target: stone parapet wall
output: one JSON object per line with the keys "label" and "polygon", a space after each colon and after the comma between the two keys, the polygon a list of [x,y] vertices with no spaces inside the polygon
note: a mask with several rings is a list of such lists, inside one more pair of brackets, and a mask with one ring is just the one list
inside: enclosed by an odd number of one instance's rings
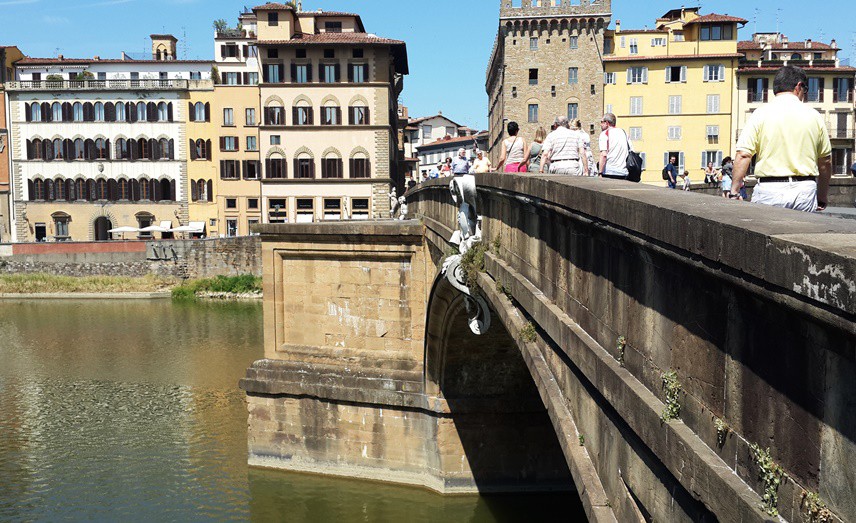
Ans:
{"label": "stone parapet wall", "polygon": [[107,275],[136,277],[148,274],[171,277],[188,278],[206,278],[220,275],[231,276],[246,274],[261,275],[260,249],[262,244],[257,236],[206,240],[176,240],[141,242],[57,243],[23,244],[12,244],[0,252],[0,273],[23,274],[44,273],[74,277]]}

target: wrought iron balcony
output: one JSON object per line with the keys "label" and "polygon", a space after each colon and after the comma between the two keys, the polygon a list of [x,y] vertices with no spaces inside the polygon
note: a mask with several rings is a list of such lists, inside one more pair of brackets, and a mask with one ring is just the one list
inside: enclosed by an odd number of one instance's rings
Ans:
{"label": "wrought iron balcony", "polygon": [[47,91],[51,92],[62,91],[89,91],[112,90],[188,90],[190,81],[181,79],[172,79],[106,80],[88,79],[84,80],[42,80],[7,82],[6,91]]}
{"label": "wrought iron balcony", "polygon": [[828,129],[829,135],[831,139],[852,139],[856,138],[856,129],[850,128],[839,128],[835,126],[829,126]]}

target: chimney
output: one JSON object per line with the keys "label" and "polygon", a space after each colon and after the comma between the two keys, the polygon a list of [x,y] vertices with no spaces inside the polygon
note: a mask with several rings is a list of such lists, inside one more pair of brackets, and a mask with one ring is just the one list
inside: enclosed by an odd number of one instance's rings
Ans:
{"label": "chimney", "polygon": [[836,40],[834,39],[832,39],[831,44],[830,43],[831,48],[835,49],[836,47]]}
{"label": "chimney", "polygon": [[810,39],[806,39],[805,43],[805,47],[806,49],[810,49],[812,46],[812,40]]}
{"label": "chimney", "polygon": [[96,55],[92,58],[97,61],[100,60],[100,56]]}
{"label": "chimney", "polygon": [[616,27],[615,31],[618,32],[622,31],[621,30],[621,22],[620,20],[616,20]]}
{"label": "chimney", "polygon": [[59,60],[63,60],[64,59],[64,55],[62,54],[58,54],[58,58]]}

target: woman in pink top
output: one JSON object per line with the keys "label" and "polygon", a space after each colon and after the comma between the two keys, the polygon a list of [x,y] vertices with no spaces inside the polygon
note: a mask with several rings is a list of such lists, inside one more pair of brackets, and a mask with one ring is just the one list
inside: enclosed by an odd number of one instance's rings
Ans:
{"label": "woman in pink top", "polygon": [[507,128],[509,137],[502,142],[502,146],[500,160],[497,166],[497,170],[502,170],[504,165],[504,172],[511,173],[526,172],[530,154],[530,150],[524,139],[518,136],[519,128],[518,124],[513,121],[508,123]]}

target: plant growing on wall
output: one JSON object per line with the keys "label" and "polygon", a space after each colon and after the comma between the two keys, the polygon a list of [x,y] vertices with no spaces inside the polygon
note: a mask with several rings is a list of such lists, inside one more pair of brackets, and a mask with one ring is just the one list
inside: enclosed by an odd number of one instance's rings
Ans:
{"label": "plant growing on wall", "polygon": [[762,497],[764,511],[771,516],[778,516],[777,506],[778,502],[778,489],[785,474],[782,468],[774,462],[771,456],[769,448],[763,449],[756,444],[752,444],[750,448],[755,462],[759,470],[758,474],[763,486],[763,492]]}
{"label": "plant growing on wall", "polygon": [[228,26],[227,22],[223,19],[218,19],[213,22],[213,27],[217,33],[221,33],[225,32],[228,28]]}
{"label": "plant growing on wall", "polygon": [[671,420],[675,420],[680,418],[680,414],[681,406],[679,401],[680,399],[681,386],[675,371],[671,370],[661,375],[662,382],[665,395],[665,407],[661,417],[662,421],[667,422]]}
{"label": "plant growing on wall", "polygon": [[625,353],[627,342],[626,338],[624,336],[620,336],[617,341],[618,361],[622,368],[625,366]]}
{"label": "plant growing on wall", "polygon": [[211,73],[211,79],[214,84],[220,84],[221,82],[218,69],[216,66],[212,66]]}

